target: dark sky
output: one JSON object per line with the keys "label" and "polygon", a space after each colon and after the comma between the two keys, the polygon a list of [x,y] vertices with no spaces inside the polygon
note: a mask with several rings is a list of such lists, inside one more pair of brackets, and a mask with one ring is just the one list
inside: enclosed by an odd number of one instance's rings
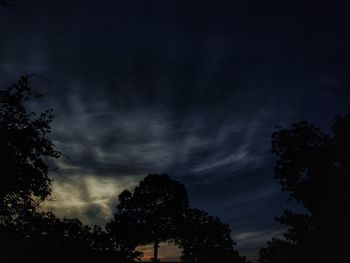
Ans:
{"label": "dark sky", "polygon": [[308,120],[326,129],[331,125],[334,117],[350,109],[349,69],[350,25],[346,7],[333,4],[302,5],[290,4],[268,4],[264,1],[198,1],[101,1],[12,0],[10,8],[0,8],[0,86],[4,87],[15,81],[20,75],[35,73],[50,81],[32,77],[33,88],[44,94],[44,98],[31,106],[38,110],[49,107],[55,110],[52,138],[57,146],[66,156],[59,161],[60,171],[51,175],[55,178],[53,198],[47,205],[60,215],[78,216],[88,223],[103,224],[111,217],[118,193],[126,187],[132,187],[148,173],[166,173],[186,184],[192,206],[203,209],[229,223],[238,249],[251,258],[267,239],[281,234],[281,228],[273,219],[286,208],[296,206],[286,202],[286,194],[281,193],[279,183],[273,181],[274,156],[270,152],[270,136],[276,125],[288,126],[295,121]]}

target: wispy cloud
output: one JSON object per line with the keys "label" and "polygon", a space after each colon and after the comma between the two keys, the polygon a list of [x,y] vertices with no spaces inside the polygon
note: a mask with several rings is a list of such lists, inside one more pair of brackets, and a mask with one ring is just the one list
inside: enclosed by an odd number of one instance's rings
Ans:
{"label": "wispy cloud", "polygon": [[117,195],[125,189],[132,189],[135,185],[135,177],[125,177],[116,179],[112,177],[97,177],[93,175],[83,174],[77,174],[68,178],[56,176],[53,182],[53,193],[49,200],[45,201],[45,209],[53,212],[60,217],[77,217],[87,224],[98,224],[103,225],[112,218],[114,208],[118,201]]}

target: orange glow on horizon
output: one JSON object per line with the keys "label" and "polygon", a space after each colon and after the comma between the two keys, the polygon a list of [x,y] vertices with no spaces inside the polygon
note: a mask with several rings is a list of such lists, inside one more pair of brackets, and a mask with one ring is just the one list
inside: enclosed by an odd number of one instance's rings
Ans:
{"label": "orange glow on horizon", "polygon": [[[164,243],[160,243],[160,246],[158,250],[158,258],[162,261],[170,261],[179,262],[182,251],[182,250],[174,245],[169,244],[165,242]],[[149,244],[149,245],[140,246],[135,249],[144,253],[144,255],[141,261],[151,261],[151,258],[153,258],[153,244]]]}

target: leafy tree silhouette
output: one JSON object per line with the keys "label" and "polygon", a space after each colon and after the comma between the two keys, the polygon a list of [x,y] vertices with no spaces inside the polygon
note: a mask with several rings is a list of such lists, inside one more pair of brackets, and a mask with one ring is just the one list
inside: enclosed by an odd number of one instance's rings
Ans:
{"label": "leafy tree silhouette", "polygon": [[0,166],[2,170],[1,174],[0,193],[0,223],[6,224],[32,211],[35,211],[39,203],[45,199],[51,192],[50,185],[51,181],[48,175],[49,168],[46,161],[47,158],[60,158],[60,153],[55,148],[52,142],[47,136],[51,131],[50,123],[53,119],[52,110],[47,110],[43,112],[38,116],[33,112],[28,112],[25,106],[30,100],[40,97],[32,92],[28,86],[28,76],[22,76],[19,81],[8,88],[4,90],[0,91]]}
{"label": "leafy tree silhouette", "polygon": [[166,175],[150,174],[142,180],[132,193],[127,190],[123,191],[119,196],[119,203],[117,206],[117,212],[113,220],[107,224],[106,229],[113,235],[121,237],[125,236],[126,243],[131,242],[134,247],[137,245],[152,243],[154,244],[154,253],[153,262],[158,261],[158,249],[160,241],[167,241],[175,238],[177,228],[177,224],[188,207],[188,200],[185,186]]}
{"label": "leafy tree silhouette", "polygon": [[336,118],[330,134],[326,134],[308,122],[302,122],[293,125],[292,129],[280,129],[272,135],[272,150],[278,157],[275,168],[275,178],[281,182],[284,191],[289,191],[290,198],[302,203],[306,210],[305,214],[285,211],[283,215],[276,220],[289,227],[284,240],[275,239],[269,242],[266,247],[261,249],[259,253],[259,262],[265,263],[276,262],[320,262],[327,261],[331,262],[343,258],[346,254],[346,240],[350,233],[349,223],[350,215],[350,200],[348,196],[348,187],[347,183],[350,170],[350,111],[346,116]]}
{"label": "leafy tree silhouette", "polygon": [[[119,236],[115,236],[108,234],[110,233],[105,231],[100,227],[95,225],[89,239],[89,245],[93,250],[101,252],[112,255],[115,258],[117,258],[123,262],[132,262],[136,260],[140,260],[142,253],[138,252],[139,251],[134,251],[135,247],[132,244],[131,240],[123,239]],[[122,224],[118,226],[122,229]]]}
{"label": "leafy tree silhouette", "polygon": [[178,242],[183,251],[181,258],[184,262],[219,262],[224,263],[233,262],[242,263],[246,262],[245,257],[239,256],[238,252],[233,249],[234,243],[230,235],[229,225],[222,223],[218,217],[209,216],[206,212],[192,208],[187,210],[179,226],[178,233],[179,238]]}
{"label": "leafy tree silhouette", "polygon": [[147,244],[152,242],[154,245],[154,253],[153,262],[158,261],[158,250],[159,242],[164,241],[172,242],[184,250],[181,259],[186,262],[197,262],[201,263],[210,262],[232,262],[243,263],[248,261],[243,257],[239,256],[238,252],[233,249],[234,242],[230,236],[230,230],[228,224],[224,224],[216,217],[209,216],[206,212],[197,209],[189,208],[186,189],[182,184],[165,175],[150,174],[142,180],[132,193],[125,189],[119,196],[119,202],[116,213],[113,220],[106,225],[107,232],[123,241],[125,251],[130,251],[135,249],[137,245]]}

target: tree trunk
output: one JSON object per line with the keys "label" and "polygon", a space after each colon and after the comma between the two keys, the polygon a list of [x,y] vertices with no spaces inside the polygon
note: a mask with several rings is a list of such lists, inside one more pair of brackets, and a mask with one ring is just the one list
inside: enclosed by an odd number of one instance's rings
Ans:
{"label": "tree trunk", "polygon": [[158,262],[158,255],[159,241],[157,238],[154,243],[154,253],[153,262]]}

